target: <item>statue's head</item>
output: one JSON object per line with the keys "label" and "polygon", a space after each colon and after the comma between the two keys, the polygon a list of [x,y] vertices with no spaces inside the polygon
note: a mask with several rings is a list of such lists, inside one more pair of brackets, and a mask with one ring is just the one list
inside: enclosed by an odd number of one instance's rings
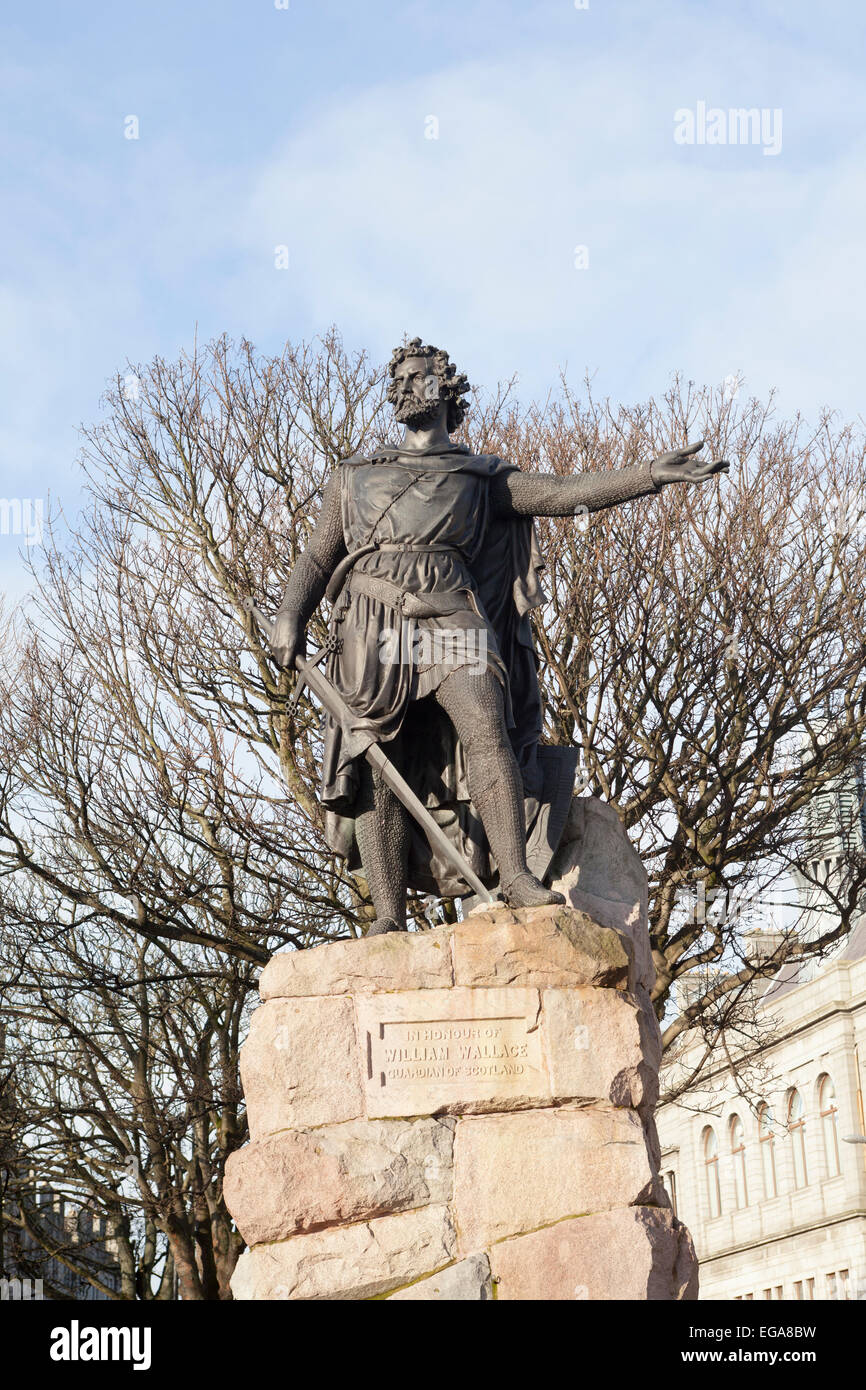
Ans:
{"label": "statue's head", "polygon": [[422,343],[419,338],[415,338],[395,349],[389,363],[388,399],[393,405],[398,423],[424,428],[435,424],[444,407],[444,422],[450,434],[463,422],[469,403],[462,398],[472,389],[465,374],[458,373],[447,352]]}

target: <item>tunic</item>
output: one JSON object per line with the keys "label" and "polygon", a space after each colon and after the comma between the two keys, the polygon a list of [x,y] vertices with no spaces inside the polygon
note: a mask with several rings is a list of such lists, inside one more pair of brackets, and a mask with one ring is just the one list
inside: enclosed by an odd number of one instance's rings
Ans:
{"label": "tunic", "polygon": [[[485,835],[469,798],[463,750],[445,713],[428,697],[457,666],[488,664],[503,686],[507,725],[524,779],[528,828],[534,823],[544,802],[544,771],[538,757],[542,715],[528,612],[544,600],[537,576],[542,564],[530,519],[496,521],[489,506],[489,480],[515,468],[496,456],[478,456],[457,445],[449,452],[410,457],[388,449],[370,458],[351,458],[340,465],[340,497],[343,532],[348,555],[337,578],[327,673],[355,715],[348,731],[326,719],[321,795],[326,814],[326,836],[332,848],[358,866],[352,818],[359,785],[358,760],[371,742],[379,742],[482,879],[491,881],[492,870]],[[440,861],[413,823],[409,881],[416,889],[434,893],[465,892],[449,866]],[[557,795],[561,803],[570,801],[577,751],[547,749],[547,755],[558,754]]]}

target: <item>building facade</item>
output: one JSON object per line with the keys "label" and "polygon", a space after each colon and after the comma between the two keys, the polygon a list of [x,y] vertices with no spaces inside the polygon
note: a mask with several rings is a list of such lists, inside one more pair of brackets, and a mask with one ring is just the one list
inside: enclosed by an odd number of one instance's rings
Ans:
{"label": "building facade", "polygon": [[[700,1262],[701,1299],[796,1300],[866,1298],[866,1124],[863,1089],[866,1060],[866,912],[829,959],[784,966],[772,981],[759,987],[758,1011],[770,1026],[768,1043],[760,1049],[761,1083],[752,1083],[746,1098],[725,1058],[702,1076],[700,1105],[693,1097],[661,1107],[657,1115],[666,1186],[679,1216],[690,1227]],[[806,806],[806,862],[794,881],[801,911],[798,931],[817,937],[834,925],[821,884],[840,885],[846,861],[866,853],[866,764],[862,759],[837,783],[830,783]],[[772,950],[774,934],[757,932],[752,951]],[[688,1066],[688,1043],[671,1067]],[[764,1089],[758,1101],[751,1092],[755,1084]]]}
{"label": "building facade", "polygon": [[786,977],[784,969],[766,990],[761,1002],[774,1022],[773,1038],[760,1059],[768,1079],[759,1103],[740,1095],[729,1065],[720,1066],[702,1080],[702,1112],[687,1102],[662,1106],[657,1115],[666,1185],[679,1215],[692,1232],[700,1262],[701,1299],[866,1299],[866,1142],[852,1142],[864,1137],[863,1067],[866,1062],[866,919],[860,918],[841,953],[819,966]]}
{"label": "building facade", "polygon": [[[38,1193],[38,1219],[42,1240],[38,1242],[21,1226],[13,1203],[0,1224],[0,1301],[58,1300],[101,1301],[120,1294],[121,1280],[115,1244],[107,1234],[104,1218],[48,1189]],[[86,1266],[102,1287],[98,1287],[79,1270]]]}

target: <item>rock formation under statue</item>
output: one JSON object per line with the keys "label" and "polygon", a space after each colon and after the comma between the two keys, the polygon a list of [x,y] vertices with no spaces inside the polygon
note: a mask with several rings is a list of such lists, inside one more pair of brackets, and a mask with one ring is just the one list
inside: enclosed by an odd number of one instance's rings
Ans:
{"label": "rock formation under statue", "polygon": [[238,1299],[281,1300],[687,1299],[697,1297],[697,1266],[690,1237],[672,1211],[660,1177],[653,1108],[657,1097],[661,1039],[647,991],[653,980],[646,919],[646,876],[614,812],[591,797],[574,801],[552,871],[566,903],[527,909],[484,907],[453,927],[335,943],[275,956],[260,978],[261,998],[241,1060],[252,1141],[228,1161],[225,1199],[248,1245],[231,1284]]}

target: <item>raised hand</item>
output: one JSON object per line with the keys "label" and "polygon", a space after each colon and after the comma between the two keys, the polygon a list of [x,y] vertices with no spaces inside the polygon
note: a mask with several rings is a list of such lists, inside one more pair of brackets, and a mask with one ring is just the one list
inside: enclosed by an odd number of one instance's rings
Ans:
{"label": "raised hand", "polygon": [[670,451],[652,460],[650,467],[652,477],[657,486],[678,482],[701,482],[716,474],[728,472],[730,465],[728,460],[699,460],[694,457],[704,446],[705,440],[679,449]]}

